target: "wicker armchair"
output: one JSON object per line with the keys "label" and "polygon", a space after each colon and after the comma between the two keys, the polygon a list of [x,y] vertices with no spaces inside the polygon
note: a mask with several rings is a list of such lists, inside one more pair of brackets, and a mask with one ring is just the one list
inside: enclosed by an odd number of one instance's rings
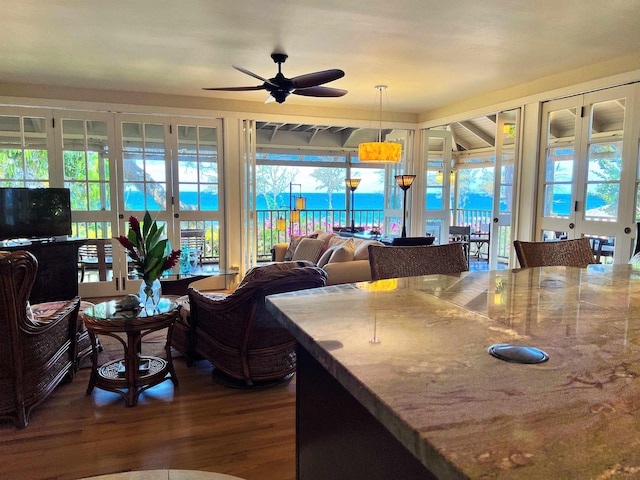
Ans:
{"label": "wicker armchair", "polygon": [[431,246],[382,246],[370,245],[368,249],[372,280],[436,274],[457,274],[468,270],[468,266],[463,245],[459,243]]}
{"label": "wicker armchair", "polygon": [[29,315],[28,300],[37,273],[37,260],[31,253],[24,251],[0,252],[0,418],[13,420],[19,428],[27,427],[30,410],[44,400],[63,379],[73,379],[76,350],[76,325],[80,302],[78,297],[69,301],[44,323],[40,323]]}
{"label": "wicker armchair", "polygon": [[297,262],[287,262],[257,267],[249,271],[237,289],[227,296],[207,295],[193,288],[189,288],[190,320],[192,353],[205,358],[215,366],[214,377],[219,383],[234,387],[266,386],[290,380],[296,367],[295,340],[265,309],[265,296],[273,294],[325,286],[326,273],[308,262]]}
{"label": "wicker armchair", "polygon": [[578,239],[564,240],[544,242],[529,242],[514,240],[514,248],[521,267],[526,268],[546,266],[565,266],[586,267],[587,265],[596,263],[590,241],[586,236]]}

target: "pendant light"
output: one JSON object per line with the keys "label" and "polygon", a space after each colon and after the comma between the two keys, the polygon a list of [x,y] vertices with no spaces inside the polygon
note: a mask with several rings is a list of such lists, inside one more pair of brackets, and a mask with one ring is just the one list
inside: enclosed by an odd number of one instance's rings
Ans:
{"label": "pendant light", "polygon": [[378,142],[368,142],[359,144],[358,160],[361,162],[380,163],[400,163],[402,154],[402,145],[399,143],[382,141],[382,95],[388,86],[385,85],[378,85],[374,88],[379,91],[380,105],[380,115],[378,135]]}

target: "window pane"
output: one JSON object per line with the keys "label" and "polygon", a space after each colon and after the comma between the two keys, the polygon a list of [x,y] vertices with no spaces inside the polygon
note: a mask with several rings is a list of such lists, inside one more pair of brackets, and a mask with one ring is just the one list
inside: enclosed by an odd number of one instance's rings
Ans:
{"label": "window pane", "polygon": [[622,141],[602,144],[594,144],[589,147],[588,170],[588,182],[599,181],[619,181],[622,162],[621,154],[622,148]]}
{"label": "window pane", "polygon": [[24,132],[25,138],[24,145],[25,147],[34,148],[46,149],[47,139],[46,123],[44,118],[26,117],[24,119]]}
{"label": "window pane", "polygon": [[575,139],[576,117],[576,107],[550,112],[548,120],[547,145],[551,145],[558,142],[573,142]]}
{"label": "window pane", "polygon": [[617,134],[621,136],[624,128],[624,119],[626,100],[622,98],[620,99],[607,101],[593,104],[591,111],[591,118],[590,141],[599,137],[608,137]]}
{"label": "window pane", "polygon": [[617,219],[619,199],[619,184],[615,183],[592,183],[587,186],[587,192],[585,212],[585,219],[592,220],[610,221]]}
{"label": "window pane", "polygon": [[568,218],[571,210],[571,185],[559,184],[545,185],[544,216],[564,218]]}

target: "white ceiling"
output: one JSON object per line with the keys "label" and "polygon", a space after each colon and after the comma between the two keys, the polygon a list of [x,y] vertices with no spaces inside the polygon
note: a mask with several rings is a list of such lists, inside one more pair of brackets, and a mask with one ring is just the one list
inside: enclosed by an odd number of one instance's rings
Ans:
{"label": "white ceiling", "polygon": [[[375,107],[378,97],[375,84],[388,84],[385,102],[393,111],[419,113],[458,101],[615,58],[640,53],[640,2],[636,0],[388,0],[141,0],[111,1],[89,0],[0,0],[0,82],[199,96],[264,102],[268,92],[204,92],[200,87],[255,86],[262,82],[231,68],[236,64],[268,79],[278,71],[269,54],[280,50],[290,55],[282,70],[287,77],[333,68],[345,70],[346,77],[326,85],[350,91],[341,98],[311,98],[291,95],[287,104],[369,109]],[[276,113],[279,104],[271,104]]]}

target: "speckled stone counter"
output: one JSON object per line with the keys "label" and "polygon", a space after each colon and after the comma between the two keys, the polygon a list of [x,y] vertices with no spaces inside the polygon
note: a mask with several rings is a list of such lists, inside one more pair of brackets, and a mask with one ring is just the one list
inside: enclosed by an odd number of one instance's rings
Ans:
{"label": "speckled stone counter", "polygon": [[[268,297],[268,307],[298,340],[303,363],[316,362],[414,458],[437,478],[508,479],[597,479],[640,478],[640,270],[634,265],[595,266],[586,269],[559,267],[508,271],[468,272],[460,276],[432,276],[335,286]],[[298,424],[298,439],[316,465],[362,461],[357,453],[331,459],[321,447],[357,428],[356,424],[340,432],[339,425],[350,421],[348,416],[332,423],[339,427],[332,439],[329,429],[314,439],[314,428],[327,422],[339,408],[322,406],[331,399],[304,380],[305,372],[299,363],[297,386],[310,391],[298,397],[298,409],[307,413],[317,408],[322,419],[312,428]],[[487,346],[501,343],[535,346],[549,354],[548,362],[533,365],[504,362],[487,354]],[[405,458],[389,456],[384,462],[404,464]],[[346,449],[358,443],[348,440]]]}

